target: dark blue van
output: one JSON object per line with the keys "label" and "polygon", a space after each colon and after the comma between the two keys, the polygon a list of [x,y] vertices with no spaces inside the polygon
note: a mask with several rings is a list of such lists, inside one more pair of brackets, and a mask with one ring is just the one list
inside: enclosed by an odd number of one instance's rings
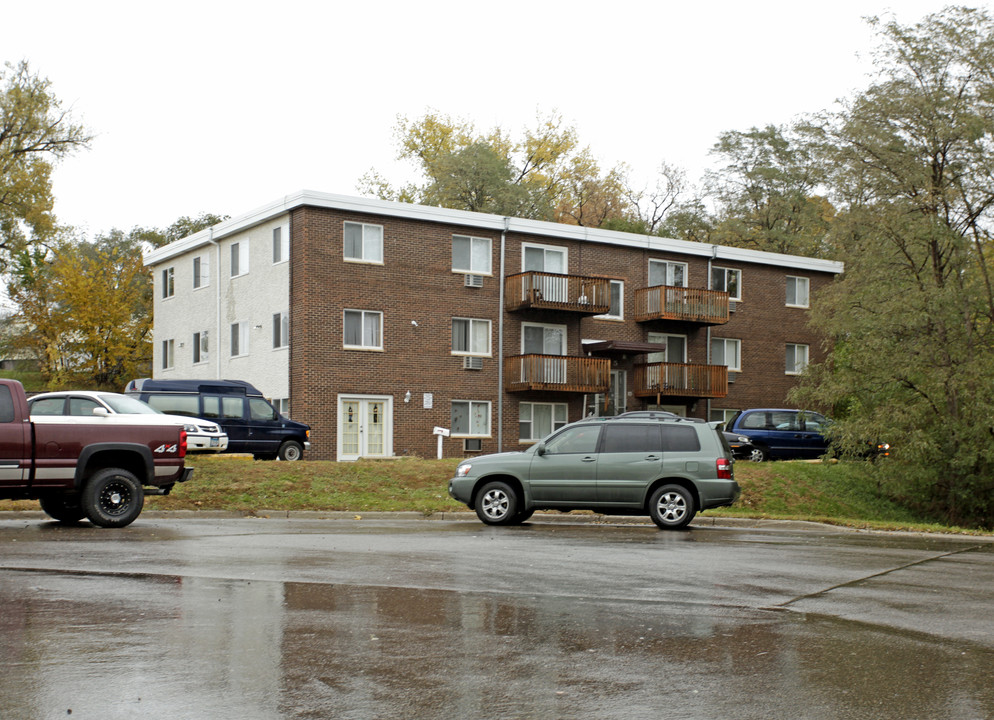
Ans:
{"label": "dark blue van", "polygon": [[176,415],[209,418],[217,422],[229,436],[228,452],[250,453],[258,459],[300,460],[304,450],[309,448],[310,426],[282,416],[256,388],[247,382],[234,380],[163,380],[144,378],[130,381],[125,389],[125,393],[138,398],[164,413]]}

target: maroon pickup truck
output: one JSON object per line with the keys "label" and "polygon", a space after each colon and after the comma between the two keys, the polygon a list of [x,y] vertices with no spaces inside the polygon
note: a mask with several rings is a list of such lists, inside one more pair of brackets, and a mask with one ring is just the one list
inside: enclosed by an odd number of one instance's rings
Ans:
{"label": "maroon pickup truck", "polygon": [[184,466],[186,435],[182,425],[109,425],[100,418],[30,417],[23,388],[18,381],[0,379],[0,499],[38,499],[46,514],[63,523],[76,523],[85,517],[99,527],[123,527],[134,521],[141,512],[146,494],[168,494],[175,483],[188,480],[193,470]]}

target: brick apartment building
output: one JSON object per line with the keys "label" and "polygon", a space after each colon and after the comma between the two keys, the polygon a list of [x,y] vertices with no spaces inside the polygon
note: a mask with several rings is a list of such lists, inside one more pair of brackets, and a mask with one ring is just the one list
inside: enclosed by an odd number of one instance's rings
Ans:
{"label": "brick apartment building", "polygon": [[523,448],[562,425],[587,415],[655,408],[719,420],[738,408],[783,405],[803,366],[822,357],[819,339],[807,325],[809,297],[843,270],[841,263],[491,215],[303,191],[154,251],[145,258],[155,275],[155,377],[246,379],[312,429],[311,460],[412,455],[435,457],[438,427],[451,432],[442,442],[445,457]]}

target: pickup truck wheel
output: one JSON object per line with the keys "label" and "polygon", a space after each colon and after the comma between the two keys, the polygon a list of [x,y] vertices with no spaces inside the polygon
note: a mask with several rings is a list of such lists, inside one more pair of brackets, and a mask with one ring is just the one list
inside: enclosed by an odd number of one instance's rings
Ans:
{"label": "pickup truck wheel", "polygon": [[42,495],[39,499],[42,510],[53,519],[63,524],[76,524],[85,516],[78,496],[65,494]]}
{"label": "pickup truck wheel", "polygon": [[303,447],[298,441],[285,441],[280,447],[278,455],[279,459],[285,461],[296,461],[302,459]]}
{"label": "pickup truck wheel", "polygon": [[127,526],[139,516],[144,502],[144,492],[141,484],[133,473],[119,468],[105,468],[95,473],[84,486],[81,501],[82,508],[87,518],[95,525],[102,527],[115,528]]}

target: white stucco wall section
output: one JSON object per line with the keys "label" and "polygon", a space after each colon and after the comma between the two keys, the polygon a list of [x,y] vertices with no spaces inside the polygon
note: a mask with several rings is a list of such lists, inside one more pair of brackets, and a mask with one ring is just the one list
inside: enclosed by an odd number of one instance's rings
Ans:
{"label": "white stucco wall section", "polygon": [[[282,214],[219,239],[197,244],[155,265],[154,340],[153,376],[164,379],[235,379],[247,381],[257,387],[270,399],[289,398],[289,348],[273,348],[273,315],[289,312],[289,259],[273,262],[273,233],[279,227],[284,238],[289,237],[289,214]],[[194,363],[194,333],[208,333],[208,356],[205,362]],[[242,257],[248,249],[248,272],[232,277],[232,248],[237,244]],[[209,264],[208,285],[194,288],[194,260],[198,257]],[[245,324],[242,347],[237,356],[232,356],[232,324]],[[174,268],[174,296],[163,299],[163,269]],[[163,341],[170,339],[174,342],[174,362],[171,368],[163,368]]]}

